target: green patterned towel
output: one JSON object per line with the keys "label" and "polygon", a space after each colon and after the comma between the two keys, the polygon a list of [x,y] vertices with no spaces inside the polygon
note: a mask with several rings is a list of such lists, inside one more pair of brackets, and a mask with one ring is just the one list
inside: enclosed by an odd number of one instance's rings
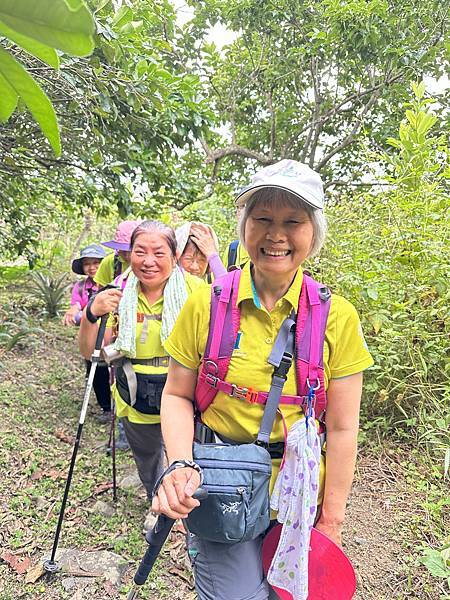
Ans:
{"label": "green patterned towel", "polygon": [[[114,344],[114,348],[129,358],[134,358],[136,355],[136,317],[138,301],[139,287],[139,280],[131,270],[128,275],[122,298],[119,305],[119,331],[118,336]],[[160,337],[162,344],[166,340],[173,328],[179,313],[187,298],[187,294],[183,271],[176,265],[164,288],[164,297]]]}

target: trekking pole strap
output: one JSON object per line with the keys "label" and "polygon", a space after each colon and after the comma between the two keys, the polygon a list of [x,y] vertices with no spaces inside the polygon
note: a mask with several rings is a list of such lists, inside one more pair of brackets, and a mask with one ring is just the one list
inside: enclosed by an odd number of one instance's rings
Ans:
{"label": "trekking pole strap", "polygon": [[260,445],[268,446],[282,392],[290,368],[294,359],[295,331],[295,316],[293,312],[291,315],[285,319],[279,331],[269,358],[268,362],[275,367],[273,372],[271,385],[266,403],[257,438],[257,443]]}

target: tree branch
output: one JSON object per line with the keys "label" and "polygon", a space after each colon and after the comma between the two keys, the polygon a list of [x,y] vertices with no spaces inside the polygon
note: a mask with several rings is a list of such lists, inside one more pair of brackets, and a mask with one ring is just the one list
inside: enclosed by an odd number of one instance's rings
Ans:
{"label": "tree branch", "polygon": [[273,160],[275,150],[276,142],[276,116],[275,111],[273,105],[273,98],[272,94],[274,89],[271,89],[267,94],[267,101],[269,110],[271,117],[271,127],[270,140],[270,144],[269,159]]}
{"label": "tree branch", "polygon": [[334,148],[327,154],[324,157],[316,166],[319,171],[326,165],[333,156],[351,144],[355,139],[361,127],[365,116],[375,103],[381,93],[381,89],[377,89],[373,94],[361,112],[361,114],[355,118],[355,123],[351,131],[343,140],[343,141]]}
{"label": "tree branch", "polygon": [[336,187],[368,187],[385,186],[383,187],[393,186],[394,184],[387,182],[349,182],[341,180],[333,180],[324,184],[324,190],[326,190],[333,186]]}
{"label": "tree branch", "polygon": [[[311,143],[309,154],[309,166],[313,167],[317,147],[322,128],[322,123],[319,118],[322,102],[318,78],[317,59],[311,58],[311,72],[313,84],[315,102],[314,107],[314,111],[313,122],[308,137],[307,149]],[[303,159],[303,163],[306,159],[306,155]]]}
{"label": "tree branch", "polygon": [[228,156],[237,155],[256,160],[265,166],[274,163],[273,159],[260,152],[252,150],[236,144],[231,144],[225,147],[214,150],[211,150],[204,140],[201,140],[202,145],[207,155],[206,162],[208,164],[222,159]]}

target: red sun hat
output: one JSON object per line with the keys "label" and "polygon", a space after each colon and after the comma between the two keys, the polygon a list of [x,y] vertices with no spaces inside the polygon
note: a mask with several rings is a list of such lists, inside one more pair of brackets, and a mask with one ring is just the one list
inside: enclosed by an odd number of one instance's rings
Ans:
{"label": "red sun hat", "polygon": [[[351,562],[340,547],[324,534],[313,528],[311,532],[310,551],[308,563],[308,600],[351,600],[356,590],[356,576]],[[273,557],[276,552],[282,528],[281,524],[277,524],[266,536],[263,543],[262,557],[264,573],[267,575]],[[274,591],[281,600],[294,600],[291,594],[282,588],[273,587]]]}

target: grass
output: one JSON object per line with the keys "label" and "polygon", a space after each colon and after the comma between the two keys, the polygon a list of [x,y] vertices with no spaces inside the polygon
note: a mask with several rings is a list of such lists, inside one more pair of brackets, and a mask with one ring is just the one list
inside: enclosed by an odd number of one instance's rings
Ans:
{"label": "grass", "polygon": [[[77,356],[73,329],[70,336],[57,323],[49,322],[46,326],[47,334],[33,350],[18,347],[9,353],[5,375],[0,384],[0,401],[2,407],[0,461],[4,475],[0,481],[0,501],[4,510],[0,513],[0,526],[3,538],[2,548],[29,558],[37,564],[52,546],[66,475],[73,446],[58,439],[54,432],[61,430],[72,437],[75,433],[81,404],[84,375],[83,361]],[[96,486],[111,481],[111,458],[98,447],[107,442],[108,427],[97,424],[93,417],[95,399],[91,399],[91,405],[85,425],[61,534],[60,546],[87,550],[104,549],[118,553],[132,565],[123,585],[123,591],[128,588],[137,562],[142,556],[146,546],[141,530],[144,516],[148,509],[148,502],[141,491],[119,490],[119,498],[113,516],[109,518],[95,512],[93,508],[98,498],[112,504],[110,491],[96,495]],[[0,564],[0,598],[24,598],[62,599],[72,597],[61,586],[61,578],[58,574],[50,580],[45,578],[28,585],[5,564]],[[155,570],[143,590],[143,597],[158,598],[188,597],[189,591],[185,583]],[[118,453],[119,477],[135,467],[130,453]],[[92,582],[84,597],[111,598],[98,582]],[[53,340],[50,353],[47,336]]]}

